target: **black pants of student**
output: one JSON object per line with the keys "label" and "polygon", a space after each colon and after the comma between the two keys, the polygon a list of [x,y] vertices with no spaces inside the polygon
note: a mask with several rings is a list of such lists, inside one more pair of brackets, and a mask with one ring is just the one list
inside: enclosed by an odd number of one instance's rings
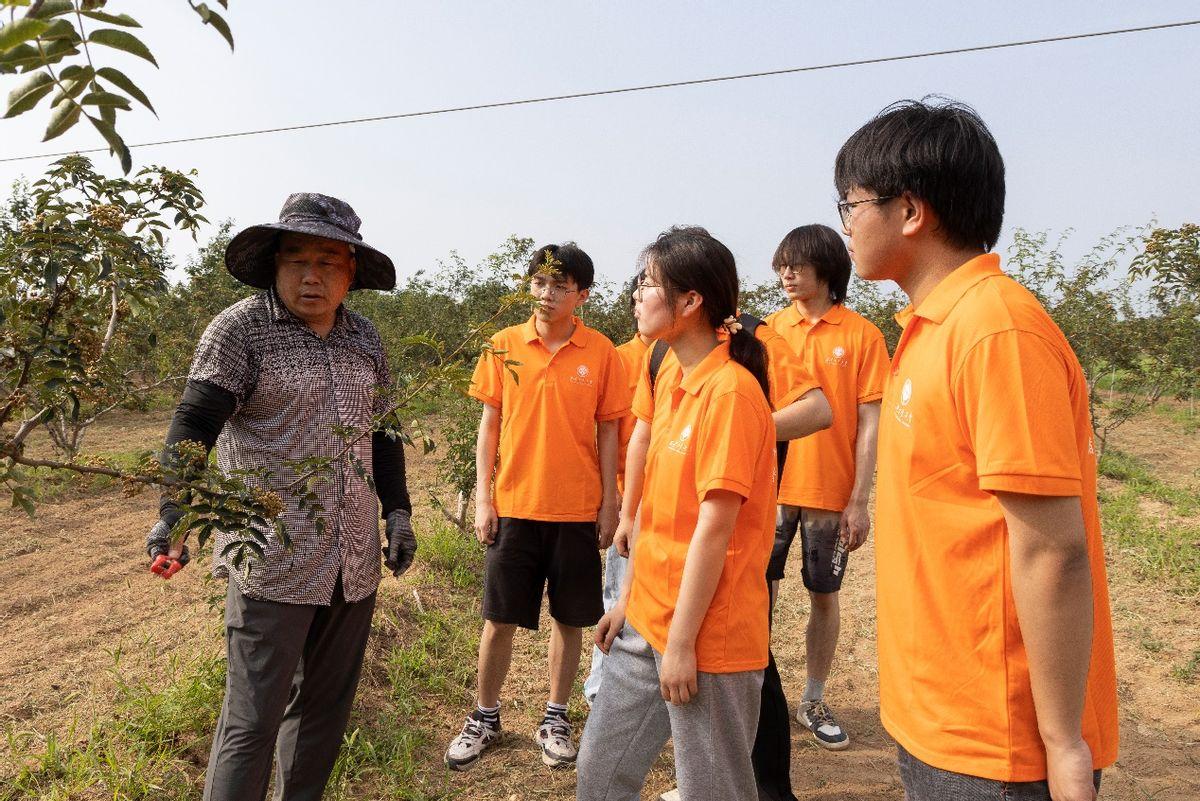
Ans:
{"label": "black pants of student", "polygon": [[[790,776],[791,762],[791,728],[788,704],[773,655],[769,652],[769,663],[764,672],[758,728],[752,754],[752,759],[760,801],[797,801],[792,789]],[[784,464],[787,456],[788,442],[777,443],[778,477],[782,477]]]}
{"label": "black pants of student", "polygon": [[769,662],[764,674],[758,727],[752,757],[760,801],[797,801],[792,789],[790,776],[791,762],[791,736],[790,715],[787,701],[773,655],[769,653]]}
{"label": "black pants of student", "polygon": [[225,614],[228,667],[225,696],[210,757],[203,796],[205,801],[260,801],[266,797],[273,753],[276,760],[274,795],[275,801],[319,801],[338,754],[357,687],[376,596],[353,603],[345,602],[339,577],[330,606],[298,605],[259,600],[244,596],[230,578]]}

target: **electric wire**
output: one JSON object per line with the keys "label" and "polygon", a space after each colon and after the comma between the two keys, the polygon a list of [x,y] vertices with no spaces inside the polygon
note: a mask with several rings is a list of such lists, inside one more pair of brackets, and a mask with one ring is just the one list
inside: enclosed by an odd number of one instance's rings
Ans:
{"label": "electric wire", "polygon": [[[909,54],[862,59],[755,72],[536,97],[400,113],[213,134],[146,142],[127,146],[131,149],[246,137],[331,127],[342,126],[547,103],[760,78],[889,63],[952,55],[990,51],[1188,27],[1200,25],[1200,19],[1144,26],[921,52]],[[107,152],[108,148],[98,147],[53,153],[0,157],[0,163],[55,158],[74,154]]]}

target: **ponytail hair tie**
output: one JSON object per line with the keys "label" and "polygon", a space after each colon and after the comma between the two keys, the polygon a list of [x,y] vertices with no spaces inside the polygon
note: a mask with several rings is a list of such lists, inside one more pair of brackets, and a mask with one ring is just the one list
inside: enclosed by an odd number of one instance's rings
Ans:
{"label": "ponytail hair tie", "polygon": [[733,335],[742,330],[743,328],[742,324],[733,316],[729,316],[723,321],[722,325],[729,334]]}

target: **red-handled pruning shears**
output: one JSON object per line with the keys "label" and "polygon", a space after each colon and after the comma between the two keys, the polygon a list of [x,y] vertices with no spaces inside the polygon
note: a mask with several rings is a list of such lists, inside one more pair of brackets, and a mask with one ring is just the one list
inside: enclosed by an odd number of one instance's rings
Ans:
{"label": "red-handled pruning shears", "polygon": [[190,557],[186,545],[179,557],[175,558],[166,553],[159,553],[152,562],[150,568],[152,572],[168,580],[190,562]]}

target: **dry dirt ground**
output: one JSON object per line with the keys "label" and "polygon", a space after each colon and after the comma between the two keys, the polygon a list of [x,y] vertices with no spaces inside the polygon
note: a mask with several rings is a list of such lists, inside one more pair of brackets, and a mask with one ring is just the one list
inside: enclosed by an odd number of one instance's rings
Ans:
{"label": "dry dirt ground", "polygon": [[[67,734],[74,720],[83,731],[111,697],[114,666],[153,685],[169,673],[171,662],[221,652],[220,626],[208,603],[220,590],[198,570],[187,570],[169,583],[150,579],[139,545],[156,512],[150,493],[126,499],[116,488],[97,492],[70,492],[55,502],[42,504],[34,521],[15,511],[0,512],[0,723],[18,730]],[[1103,798],[1135,801],[1194,801],[1200,797],[1200,705],[1198,687],[1171,674],[1200,648],[1200,601],[1135,579],[1122,554],[1109,554],[1109,568],[1116,634],[1122,729],[1120,760],[1104,777]],[[894,764],[894,747],[878,721],[874,634],[873,560],[870,543],[854,556],[842,595],[843,637],[826,695],[854,740],[850,750],[834,754],[815,747],[805,732],[794,725],[794,785],[800,799],[899,799],[902,793]],[[515,664],[505,696],[507,741],[471,773],[446,777],[436,768],[445,741],[430,743],[421,753],[430,763],[431,791],[466,799],[573,799],[573,775],[543,769],[529,737],[544,701],[545,626],[540,634],[519,636]],[[1115,445],[1146,460],[1161,479],[1195,487],[1200,456],[1200,436],[1158,415],[1131,422],[1114,437]],[[786,691],[795,699],[803,685],[803,631],[807,607],[798,578],[788,578],[776,614],[775,647]],[[89,435],[88,451],[102,452],[155,447],[166,427],[166,414],[117,416]],[[386,580],[381,591],[380,609],[414,604],[406,580]],[[448,739],[456,732],[466,708],[427,710]],[[645,799],[671,786],[670,758],[666,755],[651,775]],[[368,664],[363,699],[380,696],[372,688],[382,669]],[[13,757],[0,739],[0,782]],[[376,637],[399,636],[377,620]],[[425,484],[431,471],[417,466],[411,471]]]}

